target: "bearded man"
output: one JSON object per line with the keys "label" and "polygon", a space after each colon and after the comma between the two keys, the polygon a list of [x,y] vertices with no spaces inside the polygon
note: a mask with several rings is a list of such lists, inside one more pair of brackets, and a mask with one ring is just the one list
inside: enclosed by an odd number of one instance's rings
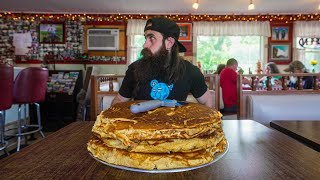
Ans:
{"label": "bearded man", "polygon": [[186,48],[178,41],[180,33],[180,29],[175,22],[163,17],[156,17],[148,20],[144,29],[144,33],[146,40],[143,47],[142,53],[143,57],[129,66],[118,94],[116,96],[112,102],[112,105],[121,102],[125,102],[131,99],[138,100],[152,100],[157,99],[159,100],[172,99],[180,101],[185,101],[190,91],[200,104],[204,104],[212,108],[213,104],[212,97],[208,89],[203,75],[197,67],[179,57],[179,52],[185,52]]}

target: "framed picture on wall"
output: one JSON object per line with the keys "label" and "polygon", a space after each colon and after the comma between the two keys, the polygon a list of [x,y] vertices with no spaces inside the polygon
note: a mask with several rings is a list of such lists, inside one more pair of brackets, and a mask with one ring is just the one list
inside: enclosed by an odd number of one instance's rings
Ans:
{"label": "framed picture on wall", "polygon": [[291,44],[289,43],[270,43],[269,52],[269,62],[274,62],[280,64],[286,64],[290,62],[291,60]]}
{"label": "framed picture on wall", "polygon": [[57,44],[64,44],[65,42],[65,25],[63,22],[59,23],[47,22],[43,22],[39,24],[39,41],[40,43]]}
{"label": "framed picture on wall", "polygon": [[288,41],[292,40],[290,38],[290,34],[291,34],[289,26],[272,26],[271,29],[271,41]]}
{"label": "framed picture on wall", "polygon": [[292,32],[293,24],[291,23],[284,23],[272,22],[271,24],[270,22],[271,35],[268,39],[268,61],[270,62],[274,62],[277,64],[289,64],[292,60]]}
{"label": "framed picture on wall", "polygon": [[188,42],[192,41],[192,23],[177,23],[180,28],[180,34],[179,41],[184,42]]}

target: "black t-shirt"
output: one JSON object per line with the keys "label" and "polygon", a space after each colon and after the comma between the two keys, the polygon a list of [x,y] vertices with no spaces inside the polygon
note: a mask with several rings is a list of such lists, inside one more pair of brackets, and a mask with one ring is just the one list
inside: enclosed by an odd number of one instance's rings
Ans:
{"label": "black t-shirt", "polygon": [[[203,75],[197,67],[193,65],[188,61],[182,60],[185,65],[186,69],[184,74],[181,79],[177,80],[175,84],[166,84],[161,81],[161,75],[157,78],[152,80],[148,83],[140,84],[138,89],[136,89],[137,85],[137,82],[134,76],[134,71],[135,63],[139,63],[137,61],[133,63],[129,66],[119,91],[120,95],[127,98],[132,98],[132,97],[136,100],[146,100],[161,99],[159,100],[168,99],[174,99],[180,101],[185,101],[190,91],[194,97],[197,98],[201,97],[207,90],[207,85],[205,84],[205,80]],[[135,91],[135,95],[133,94]]]}

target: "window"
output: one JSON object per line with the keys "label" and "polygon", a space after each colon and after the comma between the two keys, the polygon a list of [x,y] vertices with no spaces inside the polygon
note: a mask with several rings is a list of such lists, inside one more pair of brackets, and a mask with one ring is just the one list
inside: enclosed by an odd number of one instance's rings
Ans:
{"label": "window", "polygon": [[202,70],[211,72],[216,70],[218,64],[225,64],[229,58],[235,58],[238,62],[240,67],[244,70],[244,73],[249,73],[249,67],[252,72],[256,69],[256,64],[258,60],[262,60],[262,56],[263,48],[262,44],[263,38],[262,36],[197,36],[197,61],[201,61]]}
{"label": "window", "polygon": [[317,60],[318,62],[319,63],[320,57],[320,49],[305,49],[304,53],[304,57],[306,57],[302,61],[306,67],[308,72],[312,72],[314,68],[314,72],[319,72],[320,70],[319,65],[320,64],[318,64],[313,67],[311,64],[311,60]]}
{"label": "window", "polygon": [[140,57],[141,59],[141,53],[140,55],[142,48],[143,50],[143,44],[145,43],[145,39],[144,35],[136,35],[132,36],[133,38],[133,40],[131,42],[131,52],[130,52],[132,56],[131,57],[130,61],[131,63],[139,59]]}
{"label": "window", "polygon": [[[320,70],[320,65],[319,67],[320,59],[320,38],[305,38],[297,37],[296,40],[296,46],[298,51],[299,57],[298,61],[299,60],[304,63],[308,71],[308,72],[312,72],[312,71],[314,67],[314,72],[319,72]],[[317,60],[318,62],[318,64],[313,67],[311,64],[311,60]]]}

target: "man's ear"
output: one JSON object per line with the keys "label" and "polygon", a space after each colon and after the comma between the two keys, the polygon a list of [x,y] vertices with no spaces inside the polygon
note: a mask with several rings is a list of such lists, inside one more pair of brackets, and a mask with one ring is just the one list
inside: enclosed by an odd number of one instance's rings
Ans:
{"label": "man's ear", "polygon": [[165,46],[167,50],[171,49],[175,42],[175,39],[171,37],[168,37],[165,41]]}

